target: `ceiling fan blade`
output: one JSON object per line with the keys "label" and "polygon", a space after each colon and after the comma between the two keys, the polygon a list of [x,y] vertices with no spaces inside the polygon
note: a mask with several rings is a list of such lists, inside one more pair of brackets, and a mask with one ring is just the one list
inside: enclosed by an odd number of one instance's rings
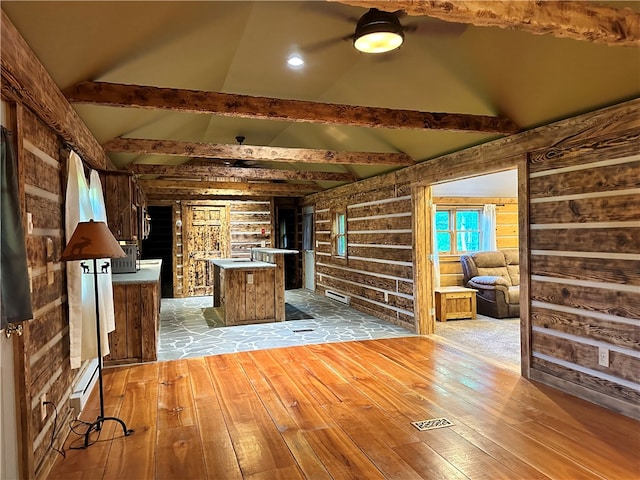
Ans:
{"label": "ceiling fan blade", "polygon": [[335,37],[323,40],[301,47],[301,50],[303,53],[310,54],[316,53],[332,46],[339,43],[353,39],[353,33],[345,36]]}

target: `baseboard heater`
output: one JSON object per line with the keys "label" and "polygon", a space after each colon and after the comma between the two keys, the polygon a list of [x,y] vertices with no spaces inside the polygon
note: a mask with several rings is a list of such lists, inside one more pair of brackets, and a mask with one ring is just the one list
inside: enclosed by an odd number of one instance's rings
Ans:
{"label": "baseboard heater", "polygon": [[78,382],[75,386],[70,398],[70,407],[74,409],[77,415],[82,411],[98,379],[98,360],[97,358],[90,361],[85,371]]}
{"label": "baseboard heater", "polygon": [[341,293],[335,292],[330,290],[326,290],[325,292],[325,296],[345,304],[349,305],[350,301],[350,297]]}

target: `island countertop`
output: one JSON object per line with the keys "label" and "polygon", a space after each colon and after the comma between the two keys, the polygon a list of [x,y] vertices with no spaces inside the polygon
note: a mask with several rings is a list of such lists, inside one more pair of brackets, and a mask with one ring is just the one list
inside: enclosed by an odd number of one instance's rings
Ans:
{"label": "island countertop", "polygon": [[210,261],[216,266],[222,269],[256,269],[271,268],[275,268],[276,264],[260,261],[252,261],[245,259],[230,259],[211,259]]}
{"label": "island countertop", "polygon": [[140,261],[140,269],[134,273],[116,273],[112,274],[112,284],[115,285],[131,284],[150,283],[159,283],[162,263],[162,259],[148,259]]}
{"label": "island countertop", "polygon": [[296,254],[300,252],[297,250],[289,249],[269,248],[259,247],[255,247],[250,250],[253,252],[269,254]]}

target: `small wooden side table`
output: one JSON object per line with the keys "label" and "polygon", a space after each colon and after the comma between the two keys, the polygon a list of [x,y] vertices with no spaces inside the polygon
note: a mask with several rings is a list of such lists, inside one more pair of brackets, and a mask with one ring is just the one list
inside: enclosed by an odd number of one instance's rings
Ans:
{"label": "small wooden side table", "polygon": [[437,320],[444,322],[451,319],[456,319],[467,318],[476,319],[476,290],[468,288],[456,286],[450,286],[448,287],[441,287],[435,288],[436,316]]}

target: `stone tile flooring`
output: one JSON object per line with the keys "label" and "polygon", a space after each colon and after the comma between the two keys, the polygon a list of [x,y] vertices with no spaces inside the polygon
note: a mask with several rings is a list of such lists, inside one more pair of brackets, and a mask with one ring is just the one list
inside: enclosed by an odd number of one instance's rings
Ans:
{"label": "stone tile flooring", "polygon": [[170,298],[162,299],[159,340],[158,361],[254,350],[311,344],[412,336],[417,334],[404,328],[396,326],[304,289],[285,291],[287,321],[250,325],[225,327],[218,310],[212,307],[212,296],[176,299]]}

